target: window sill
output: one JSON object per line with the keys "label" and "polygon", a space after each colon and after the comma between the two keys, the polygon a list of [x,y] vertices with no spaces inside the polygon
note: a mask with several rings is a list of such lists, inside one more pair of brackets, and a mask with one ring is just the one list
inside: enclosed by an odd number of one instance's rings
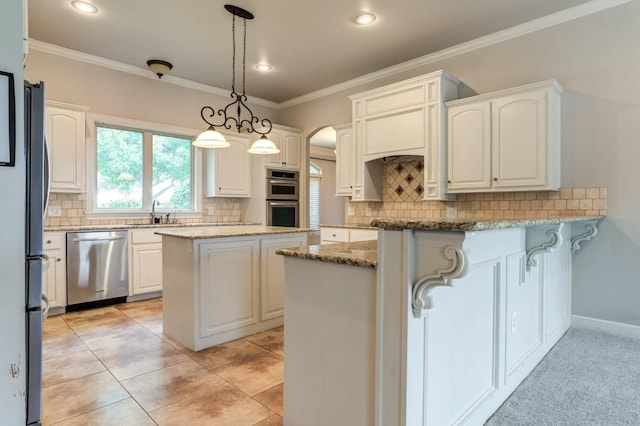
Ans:
{"label": "window sill", "polygon": [[[151,212],[140,212],[118,211],[101,211],[97,212],[85,212],[86,217],[89,219],[100,219],[104,220],[119,219],[143,219],[151,217]],[[201,211],[184,211],[175,213],[172,209],[167,211],[158,209],[155,216],[159,217],[162,215],[171,214],[171,216],[177,215],[178,219],[185,218],[201,218],[203,214]]]}

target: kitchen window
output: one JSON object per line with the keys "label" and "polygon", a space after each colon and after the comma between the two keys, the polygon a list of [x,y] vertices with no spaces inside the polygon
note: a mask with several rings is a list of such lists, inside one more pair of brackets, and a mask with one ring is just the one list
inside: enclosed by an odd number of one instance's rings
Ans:
{"label": "kitchen window", "polygon": [[309,228],[316,230],[320,230],[321,188],[321,181],[322,169],[316,164],[310,161],[309,170]]}
{"label": "kitchen window", "polygon": [[148,125],[143,128],[96,121],[94,153],[95,171],[90,188],[94,189],[89,206],[93,214],[98,216],[143,217],[149,214],[152,208],[153,200],[157,200],[155,211],[186,214],[195,213],[197,206],[196,185],[194,178],[195,153],[191,143],[192,136],[163,130],[151,130]]}

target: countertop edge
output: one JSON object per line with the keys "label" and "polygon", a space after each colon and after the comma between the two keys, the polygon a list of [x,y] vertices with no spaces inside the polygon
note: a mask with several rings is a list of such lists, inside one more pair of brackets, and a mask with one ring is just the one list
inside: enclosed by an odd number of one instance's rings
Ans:
{"label": "countertop edge", "polygon": [[375,219],[370,223],[374,226],[390,230],[399,230],[406,229],[426,231],[448,231],[467,232],[480,231],[526,227],[586,221],[601,220],[607,216],[568,216],[564,217],[543,219],[524,219],[502,220],[475,220],[471,219],[449,220],[440,220],[442,221],[430,220]]}
{"label": "countertop edge", "polygon": [[[188,230],[188,229],[172,231],[160,231],[154,233],[161,236],[192,240],[226,238],[271,235],[308,233],[311,230],[306,228],[268,227],[251,228],[243,229],[240,226],[233,229],[226,228],[226,230],[220,229],[220,232],[211,232],[201,233],[197,230]],[[216,228],[208,228],[207,231],[214,231]]]}
{"label": "countertop edge", "polygon": [[[291,248],[285,248],[277,249],[275,253],[283,256],[309,260],[367,268],[377,269],[377,240],[346,243],[340,243]],[[376,260],[367,259],[367,255],[373,253]]]}

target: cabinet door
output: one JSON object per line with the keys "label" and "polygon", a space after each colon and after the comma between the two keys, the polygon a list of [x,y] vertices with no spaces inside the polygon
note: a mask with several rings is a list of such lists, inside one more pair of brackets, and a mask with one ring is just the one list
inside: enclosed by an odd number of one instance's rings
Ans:
{"label": "cabinet door", "polygon": [[378,240],[378,230],[362,229],[351,229],[349,235],[349,241],[352,242],[361,241]]}
{"label": "cabinet door", "polygon": [[85,161],[85,115],[84,111],[71,110],[55,107],[47,106],[45,110],[45,129],[50,155],[51,190],[59,192],[79,192],[84,191],[85,185],[84,165]]}
{"label": "cabinet door", "polygon": [[213,197],[220,196],[225,197],[250,197],[251,193],[251,162],[250,155],[247,151],[251,143],[248,138],[236,137],[225,135],[225,137],[231,146],[223,149],[212,149],[206,151],[206,197]]}
{"label": "cabinet door", "polygon": [[306,245],[306,236],[297,236],[295,237],[288,237],[264,239],[261,242],[261,320],[263,321],[283,316],[284,312],[284,257],[275,254],[276,249],[283,248],[291,248]]}
{"label": "cabinet door", "polygon": [[363,179],[364,169],[362,151],[362,139],[361,135],[362,131],[362,120],[354,120],[354,123],[352,132],[352,153],[353,157],[352,162],[353,166],[352,183],[353,187],[352,194],[352,200],[364,200],[363,183]]}
{"label": "cabinet door", "polygon": [[300,159],[300,150],[301,136],[298,134],[285,134],[284,137],[284,164],[285,168],[299,170],[301,162]]}
{"label": "cabinet door", "polygon": [[481,102],[473,104],[448,108],[448,191],[491,189],[491,153],[490,106],[489,102]]}
{"label": "cabinet door", "polygon": [[200,287],[199,303],[199,324],[198,337],[203,338],[227,331],[257,323],[259,319],[258,313],[259,257],[259,243],[257,239],[240,241],[208,243],[199,246],[199,260],[198,283]]}
{"label": "cabinet door", "polygon": [[495,188],[526,187],[544,186],[546,182],[546,158],[547,152],[545,122],[545,91],[537,91],[497,99],[492,102],[492,125],[493,175]]}
{"label": "cabinet door", "polygon": [[352,179],[351,175],[352,169],[352,155],[351,153],[352,147],[351,128],[346,129],[341,129],[336,132],[336,195],[343,196],[352,196]]}
{"label": "cabinet door", "polygon": [[49,258],[48,262],[43,273],[42,291],[49,299],[51,308],[63,307],[66,306],[66,259],[64,255],[64,251],[60,249],[61,250],[50,250],[44,252]]}
{"label": "cabinet door", "polygon": [[149,244],[136,244],[132,245],[132,263],[131,261],[132,269],[132,293],[135,295],[162,290],[162,243],[153,243]]}
{"label": "cabinet door", "polygon": [[266,156],[267,158],[266,165],[271,167],[280,168],[284,166],[285,151],[285,147],[283,136],[279,131],[274,129],[267,135],[268,139],[272,141],[276,147],[280,150],[280,153],[274,154],[270,154]]}

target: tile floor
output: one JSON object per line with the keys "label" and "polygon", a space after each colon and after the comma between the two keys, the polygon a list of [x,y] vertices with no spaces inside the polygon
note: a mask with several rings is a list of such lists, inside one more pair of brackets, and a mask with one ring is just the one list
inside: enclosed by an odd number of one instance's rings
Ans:
{"label": "tile floor", "polygon": [[283,405],[283,331],[281,327],[194,353],[162,333],[162,298],[143,301],[49,317],[44,323],[43,366],[43,425],[208,425],[267,426],[282,425]]}

